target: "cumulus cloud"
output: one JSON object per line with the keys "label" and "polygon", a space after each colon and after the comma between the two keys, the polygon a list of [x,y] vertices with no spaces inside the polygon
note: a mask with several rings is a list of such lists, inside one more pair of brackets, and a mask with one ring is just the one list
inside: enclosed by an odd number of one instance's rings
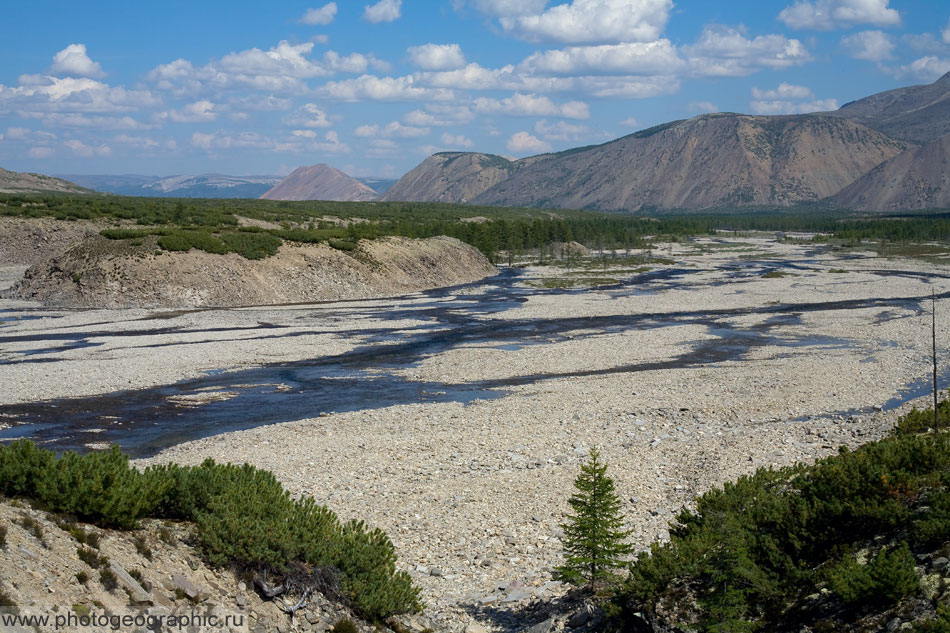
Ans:
{"label": "cumulus cloud", "polygon": [[410,125],[425,127],[430,126],[449,126],[469,123],[476,117],[469,107],[440,104],[428,104],[424,110],[413,110],[403,116],[403,120]]}
{"label": "cumulus cloud", "polygon": [[604,75],[619,74],[644,74],[667,73],[679,71],[685,64],[669,40],[661,39],[655,41],[576,47],[534,53],[523,61],[520,67],[531,72],[571,75],[584,74]]}
{"label": "cumulus cloud", "polygon": [[474,146],[474,142],[463,135],[452,135],[448,133],[443,133],[440,138],[443,145],[454,147],[463,147],[470,148]]}
{"label": "cumulus cloud", "polygon": [[381,0],[373,5],[368,5],[364,7],[363,18],[372,23],[391,22],[401,17],[401,8],[402,0]]}
{"label": "cumulus cloud", "polygon": [[381,101],[401,101],[422,100],[445,101],[454,99],[454,93],[450,90],[430,88],[416,84],[413,76],[393,77],[379,77],[371,75],[363,75],[357,78],[336,82],[327,82],[317,91],[331,98],[347,101],[357,101],[365,99]]}
{"label": "cumulus cloud", "polygon": [[[531,15],[536,15],[542,13],[548,1],[549,0],[470,0],[470,4],[478,10],[488,15],[495,17],[511,17]],[[460,7],[463,2],[456,0],[455,5]]]}
{"label": "cumulus cloud", "polygon": [[519,37],[533,41],[547,40],[568,43],[610,43],[636,41],[647,42],[656,40],[664,29],[673,5],[672,0],[574,0],[568,4],[559,4],[545,11],[537,13],[500,17],[500,23],[503,29]]}
{"label": "cumulus cloud", "polygon": [[542,119],[535,124],[535,132],[545,139],[552,141],[565,141],[576,142],[588,137],[590,133],[588,126],[569,123],[565,121],[558,121],[551,123],[544,119]]}
{"label": "cumulus cloud", "polygon": [[931,82],[941,77],[948,72],[950,72],[950,58],[944,58],[933,55],[929,55],[917,59],[909,64],[901,66],[891,73],[900,79],[908,79],[920,81]]}
{"label": "cumulus cloud", "polygon": [[806,87],[793,85],[783,82],[776,89],[770,90],[763,90],[756,88],[752,89],[753,98],[761,100],[764,99],[806,99],[814,96],[811,90]]}
{"label": "cumulus cloud", "polygon": [[425,45],[410,47],[407,51],[410,61],[416,66],[425,70],[454,70],[465,66],[465,59],[459,44],[436,44],[430,43]]}
{"label": "cumulus cloud", "polygon": [[716,25],[709,25],[704,28],[698,43],[682,48],[687,57],[691,74],[698,76],[744,76],[763,68],[774,69],[781,69],[804,64],[812,59],[811,55],[800,41],[776,34],[763,35],[750,39],[739,29]]}
{"label": "cumulus cloud", "polygon": [[551,151],[551,144],[541,140],[525,131],[520,131],[511,136],[507,142],[506,146],[509,151],[522,154],[535,153],[543,153]]}
{"label": "cumulus cloud", "polygon": [[213,121],[217,118],[216,105],[210,101],[206,100],[200,100],[190,104],[178,110],[172,110],[167,113],[168,120],[178,123],[192,123]]}
{"label": "cumulus cloud", "polygon": [[27,153],[30,158],[39,159],[43,159],[51,157],[54,153],[53,149],[48,147],[34,147],[29,149]]}
{"label": "cumulus cloud", "polygon": [[878,30],[871,30],[856,33],[842,38],[841,43],[853,58],[877,62],[891,58],[895,45],[888,34]]}
{"label": "cumulus cloud", "polygon": [[719,112],[719,108],[714,104],[710,102],[706,101],[696,101],[698,102],[693,102],[688,105],[688,110],[704,113],[712,113]]}
{"label": "cumulus cloud", "polygon": [[105,76],[100,64],[91,60],[87,54],[86,46],[82,44],[71,44],[54,55],[51,70],[52,74],[83,77],[101,78]]}
{"label": "cumulus cloud", "polygon": [[112,151],[110,147],[104,144],[96,146],[89,146],[79,140],[72,139],[64,142],[64,145],[70,149],[75,155],[83,157],[90,157],[97,156],[101,157],[111,155]]}
{"label": "cumulus cloud", "polygon": [[888,7],[889,0],[817,0],[813,2],[802,0],[786,7],[777,17],[788,26],[795,29],[804,29],[827,30],[861,24],[869,24],[883,27],[901,25],[901,18],[897,10]]}
{"label": "cumulus cloud", "polygon": [[525,94],[516,93],[511,97],[499,100],[484,97],[475,99],[474,104],[474,111],[485,114],[501,114],[511,116],[558,116],[567,118],[584,119],[589,118],[590,114],[587,104],[579,101],[572,101],[558,105],[548,98]]}
{"label": "cumulus cloud", "polygon": [[43,113],[41,117],[45,126],[50,127],[70,127],[89,128],[107,130],[139,130],[150,129],[157,126],[143,123],[129,116],[115,116],[87,115],[79,113]]}
{"label": "cumulus cloud", "polygon": [[619,122],[622,126],[636,128],[640,126],[639,121],[634,117],[629,117]]}
{"label": "cumulus cloud", "polygon": [[284,119],[284,123],[297,127],[316,128],[330,127],[332,124],[328,119],[327,113],[322,109],[313,103],[306,103],[298,108],[289,116]]}
{"label": "cumulus cloud", "polygon": [[147,90],[127,90],[121,87],[112,87],[106,84],[89,78],[57,77],[37,75],[20,75],[17,87],[10,87],[0,84],[0,110],[13,109],[29,112],[119,112],[154,106],[159,103],[158,99]]}
{"label": "cumulus cloud", "polygon": [[789,114],[799,114],[830,111],[838,109],[838,105],[836,99],[827,99],[808,102],[798,102],[783,100],[772,100],[768,101],[758,100],[754,100],[750,102],[750,109],[755,114],[766,115]]}
{"label": "cumulus cloud", "polygon": [[396,120],[382,127],[376,124],[359,126],[354,132],[357,136],[369,138],[378,136],[386,138],[398,137],[399,138],[416,138],[426,136],[430,133],[429,128],[403,125]]}
{"label": "cumulus cloud", "polygon": [[333,21],[338,9],[336,2],[331,2],[321,7],[308,9],[300,19],[300,22],[310,25],[328,25]]}

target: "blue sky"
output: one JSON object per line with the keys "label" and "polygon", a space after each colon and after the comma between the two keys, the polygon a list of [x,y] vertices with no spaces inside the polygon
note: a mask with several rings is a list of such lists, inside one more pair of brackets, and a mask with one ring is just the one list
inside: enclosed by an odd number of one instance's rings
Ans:
{"label": "blue sky", "polygon": [[285,174],[298,166],[326,162],[357,176],[399,177],[436,150],[473,150],[518,157],[606,141],[655,124],[714,111],[774,114],[828,110],[874,92],[933,81],[950,70],[950,3],[924,0],[779,0],[775,1],[653,0],[377,0],[322,2],[194,1],[74,3],[33,0],[4,6],[0,34],[0,166],[10,170],[54,173],[171,175],[216,172],[236,175]]}

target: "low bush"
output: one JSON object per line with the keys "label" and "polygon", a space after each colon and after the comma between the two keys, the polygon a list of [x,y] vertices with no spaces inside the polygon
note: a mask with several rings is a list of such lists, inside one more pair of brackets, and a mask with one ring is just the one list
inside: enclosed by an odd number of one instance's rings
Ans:
{"label": "low bush", "polygon": [[830,570],[828,575],[829,587],[848,605],[893,604],[906,596],[916,593],[919,589],[919,580],[915,571],[915,560],[906,543],[890,551],[882,550],[869,564],[861,565],[852,557],[847,557],[836,566]]}
{"label": "low bush", "polygon": [[92,568],[97,569],[109,563],[108,558],[102,556],[94,550],[85,547],[77,548],[77,557]]}
{"label": "low bush", "polygon": [[164,235],[170,232],[166,229],[105,229],[100,231],[100,235],[112,240],[138,239],[152,235]]}
{"label": "low bush", "polygon": [[283,241],[278,237],[269,233],[240,231],[221,234],[220,239],[226,246],[229,252],[235,252],[250,260],[262,259],[276,254]]}
{"label": "low bush", "polygon": [[336,239],[329,239],[329,245],[334,249],[342,251],[354,251],[357,247],[357,243],[348,240]]}
{"label": "low bush", "polygon": [[109,591],[112,591],[118,587],[118,580],[116,574],[111,569],[103,567],[99,571],[99,576],[100,582],[105,589]]}
{"label": "low bush", "polygon": [[215,254],[224,254],[228,252],[228,247],[222,240],[215,237],[209,232],[205,231],[185,230],[175,230],[158,238],[159,247],[169,251],[187,251],[193,248]]}
{"label": "low bush", "polygon": [[75,574],[75,577],[78,582],[83,585],[86,585],[89,579],[89,575],[83,570],[81,570]]}
{"label": "low bush", "polygon": [[0,524],[0,548],[6,548],[7,543],[6,539],[7,531],[7,526]]}
{"label": "low bush", "polygon": [[44,539],[45,534],[42,525],[35,519],[27,514],[23,513],[17,522],[20,525],[31,534],[45,546],[46,546]]}

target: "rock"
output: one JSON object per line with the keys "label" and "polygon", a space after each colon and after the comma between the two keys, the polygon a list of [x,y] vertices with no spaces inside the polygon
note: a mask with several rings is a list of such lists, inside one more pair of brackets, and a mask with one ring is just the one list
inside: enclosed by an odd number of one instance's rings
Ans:
{"label": "rock", "polygon": [[488,629],[482,625],[477,623],[473,623],[466,626],[463,633],[488,633]]}
{"label": "rock", "polygon": [[38,555],[26,547],[21,545],[16,549],[22,554],[28,558],[32,560],[38,560]]}
{"label": "rock", "polygon": [[932,561],[931,566],[937,571],[943,571],[947,568],[949,560],[945,557],[938,557]]}
{"label": "rock", "polygon": [[435,567],[437,568],[432,568],[429,573],[430,576],[436,577],[440,577],[444,576],[444,572],[441,568]]}
{"label": "rock", "polygon": [[886,626],[886,631],[892,633],[898,629],[901,623],[901,619],[899,617],[895,617],[888,622]]}
{"label": "rock", "polygon": [[236,597],[235,601],[237,606],[241,608],[246,607],[247,603],[246,597],[244,593],[239,593]]}
{"label": "rock", "polygon": [[592,609],[589,605],[585,605],[584,607],[570,617],[567,623],[568,627],[573,628],[581,627],[590,621],[592,617]]}
{"label": "rock", "polygon": [[526,630],[526,633],[551,633],[555,626],[555,621],[553,617],[532,626]]}
{"label": "rock", "polygon": [[116,576],[120,584],[126,588],[129,592],[131,600],[136,604],[153,604],[153,599],[150,593],[144,590],[144,588],[133,578],[129,574],[120,564],[113,560],[110,563],[110,568]]}
{"label": "rock", "polygon": [[924,575],[920,580],[920,586],[922,595],[928,600],[933,600],[942,592],[944,583],[942,575],[937,573]]}
{"label": "rock", "polygon": [[207,599],[210,595],[208,590],[195,584],[180,574],[176,574],[172,577],[169,589],[173,591],[177,590],[183,592],[191,601],[201,601]]}
{"label": "rock", "polygon": [[527,591],[523,589],[514,589],[504,597],[505,598],[501,601],[505,603],[520,602],[527,600],[533,595]]}

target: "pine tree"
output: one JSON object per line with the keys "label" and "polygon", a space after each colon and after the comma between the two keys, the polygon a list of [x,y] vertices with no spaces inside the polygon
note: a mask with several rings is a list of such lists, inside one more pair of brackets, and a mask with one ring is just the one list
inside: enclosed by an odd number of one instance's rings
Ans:
{"label": "pine tree", "polygon": [[607,465],[600,461],[599,451],[595,448],[590,449],[589,460],[582,465],[580,474],[573,484],[578,491],[572,495],[568,502],[574,511],[561,526],[565,534],[563,542],[566,562],[555,570],[558,577],[574,584],[589,582],[592,589],[597,581],[610,579],[612,570],[624,565],[623,557],[633,551],[632,546],[625,542],[631,532],[623,529],[623,517],[620,511],[622,503],[616,494],[613,480],[606,475]]}

